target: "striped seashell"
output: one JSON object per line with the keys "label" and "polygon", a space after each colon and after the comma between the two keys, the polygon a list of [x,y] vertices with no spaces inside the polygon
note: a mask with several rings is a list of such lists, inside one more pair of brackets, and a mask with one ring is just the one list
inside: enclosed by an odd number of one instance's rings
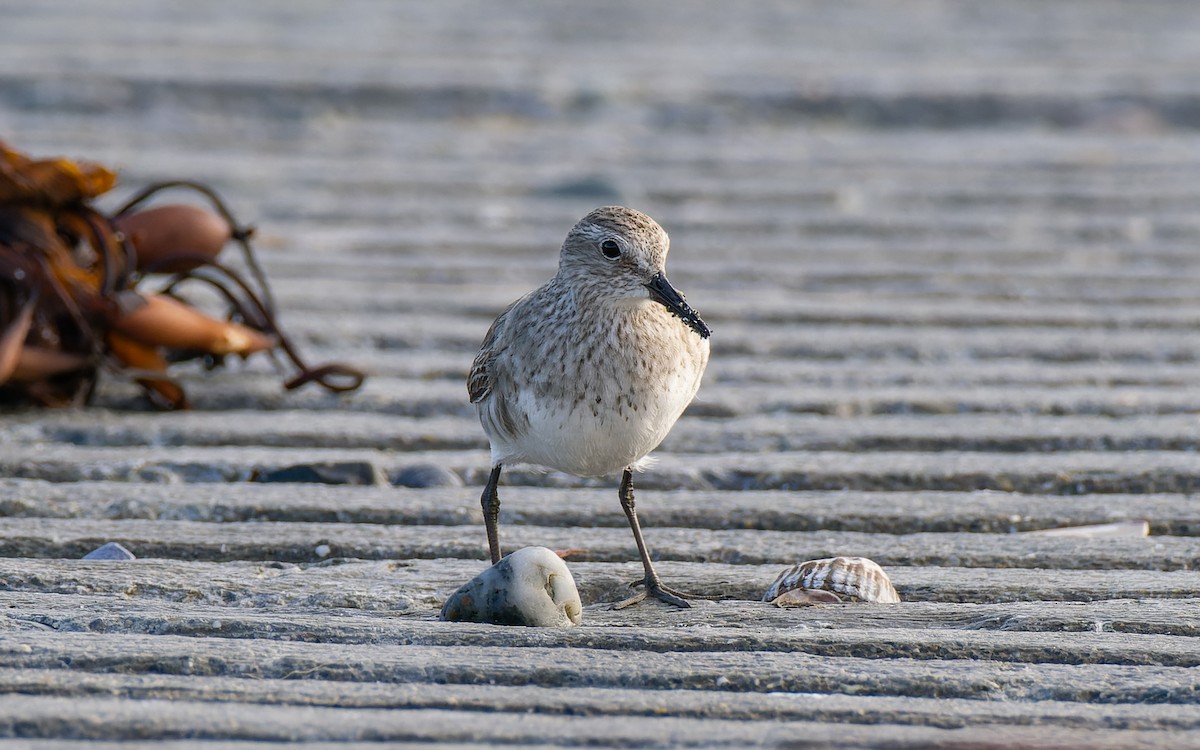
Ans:
{"label": "striped seashell", "polygon": [[[870,559],[859,557],[835,557],[808,561],[795,565],[782,572],[763,596],[763,601],[776,602],[781,605],[831,602],[844,596],[859,601],[875,603],[899,603],[900,599],[888,576],[880,566]],[[832,592],[832,599],[827,592]]]}

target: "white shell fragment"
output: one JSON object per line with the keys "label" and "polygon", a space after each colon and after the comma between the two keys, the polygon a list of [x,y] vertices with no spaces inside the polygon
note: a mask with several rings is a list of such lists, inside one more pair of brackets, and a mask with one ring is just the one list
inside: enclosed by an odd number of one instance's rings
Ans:
{"label": "white shell fragment", "polygon": [[899,603],[900,599],[888,576],[879,565],[870,559],[859,557],[835,557],[808,561],[795,565],[782,572],[763,596],[763,601],[772,602],[780,606],[793,606],[841,601],[842,596],[869,603]]}
{"label": "white shell fragment", "polygon": [[509,554],[454,592],[443,606],[440,617],[444,620],[527,626],[564,627],[579,625],[582,619],[582,605],[575,582],[565,562],[551,550],[544,547],[526,547]]}
{"label": "white shell fragment", "polygon": [[116,542],[109,542],[90,552],[83,556],[82,560],[132,560],[137,559],[135,555],[121,544]]}
{"label": "white shell fragment", "polygon": [[843,603],[843,599],[833,592],[819,589],[790,589],[769,601],[779,607],[794,607],[818,604],[838,604]]}
{"label": "white shell fragment", "polygon": [[1022,533],[1033,536],[1095,538],[1137,538],[1149,536],[1150,526],[1149,522],[1145,520],[1127,520],[1115,522],[1068,527],[1062,527],[1022,532]]}

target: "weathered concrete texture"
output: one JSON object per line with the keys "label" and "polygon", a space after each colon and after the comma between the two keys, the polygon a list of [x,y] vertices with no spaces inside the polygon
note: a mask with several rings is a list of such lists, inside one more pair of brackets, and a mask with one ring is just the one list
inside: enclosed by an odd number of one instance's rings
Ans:
{"label": "weathered concrete texture", "polygon": [[643,715],[672,715],[740,720],[770,719],[909,724],[945,728],[962,728],[967,720],[1004,726],[1036,726],[1068,721],[1079,727],[1136,729],[1157,726],[1186,730],[1197,726],[1195,714],[1168,704],[1113,705],[1041,701],[1030,703],[944,698],[935,699],[864,695],[792,695],[781,693],[741,693],[695,690],[650,691],[634,689],[581,687],[568,691],[528,686],[508,686],[503,691],[482,685],[427,685],[343,682],[328,686],[312,680],[247,680],[222,676],[201,678],[153,674],[81,673],[74,675],[60,670],[0,669],[0,685],[15,692],[63,696],[113,695],[142,698],[195,699],[207,694],[223,702],[239,701],[317,706],[438,708],[513,711],[535,704],[543,714],[586,716]]}
{"label": "weathered concrete texture", "polygon": [[23,610],[4,621],[12,638],[52,631],[110,634],[174,635],[201,638],[314,642],[313,629],[321,630],[320,643],[440,647],[472,645],[486,647],[575,647],[634,652],[777,652],[879,659],[980,659],[1034,664],[1052,660],[1069,664],[1195,666],[1200,658],[1187,640],[1170,636],[1195,634],[1197,620],[1187,615],[1185,605],[1194,606],[1196,601],[1144,603],[1128,600],[1043,607],[1040,613],[1028,605],[985,605],[953,607],[942,605],[842,605],[792,609],[756,602],[709,602],[666,618],[660,610],[623,619],[605,604],[589,607],[584,628],[567,632],[550,629],[449,626],[433,620],[427,610],[401,619],[400,612],[356,611],[353,599],[312,596],[294,600],[286,614],[267,611],[270,607],[241,606],[242,602],[199,603],[199,598],[156,601],[131,589],[131,597],[142,600],[136,615],[98,595],[3,595],[6,605]]}
{"label": "weathered concrete texture", "polygon": [[[142,559],[134,566],[47,559],[6,561],[3,580],[5,590],[108,595],[249,607],[305,606],[385,610],[413,608],[414,601],[435,611],[450,592],[484,568],[485,561],[444,559],[367,561],[334,558],[315,563],[247,562],[241,561],[224,563]],[[1181,601],[1196,597],[1198,575],[1195,571],[1011,569],[888,566],[905,601],[962,603],[1037,602],[1102,602],[1108,600],[1148,600],[1145,613],[1134,616],[1127,612],[1121,616],[1136,622],[1155,621],[1149,613],[1163,607],[1180,633],[1189,633],[1195,621],[1175,611],[1186,612]],[[765,565],[671,562],[663,571],[701,593],[757,602],[784,564]],[[571,566],[586,604],[623,599],[639,568],[636,563],[571,562]],[[972,613],[971,608],[945,607],[939,617],[955,612]],[[874,609],[851,608],[862,617],[870,617]],[[1066,608],[1086,618],[1090,609]],[[1087,622],[1072,629],[1092,628],[1093,619]],[[900,618],[907,610],[887,610]]]}
{"label": "weathered concrete texture", "polygon": [[[990,371],[977,376],[981,383],[949,371],[941,377],[924,376],[918,384],[895,383],[917,376],[905,373],[912,360],[897,363],[897,374],[871,372],[860,375],[863,366],[890,368],[894,361],[882,356],[879,361],[842,363],[838,369],[828,368],[802,373],[791,383],[785,375],[764,380],[771,385],[752,385],[765,379],[757,375],[737,375],[740,383],[705,395],[691,405],[681,425],[688,425],[691,416],[722,419],[765,413],[784,420],[787,414],[833,416],[843,419],[866,415],[947,415],[982,414],[1059,416],[1077,414],[1123,419],[1143,415],[1174,415],[1200,411],[1200,399],[1185,387],[1193,381],[1170,376],[1150,377],[1151,385],[1128,385],[1126,376],[1110,370],[1065,374],[1063,379],[1085,381],[1082,385],[1071,383],[993,384],[986,380],[1009,380],[1008,376]],[[354,397],[336,398],[318,391],[284,393],[276,377],[219,375],[198,377],[188,385],[199,411],[287,410],[301,408],[329,413],[334,410],[420,417],[439,414],[471,415],[460,392],[465,378],[453,377],[435,384],[377,375]],[[146,409],[136,389],[115,384],[99,396],[98,404],[120,409]],[[338,349],[326,358],[347,358],[354,351]],[[926,363],[925,368],[941,369],[937,363]],[[473,352],[479,342],[462,347]]]}
{"label": "weathered concrete texture", "polygon": [[[621,747],[646,744],[695,747],[744,747],[748,745],[784,747],[876,747],[880,732],[889,734],[888,747],[962,747],[962,738],[975,732],[906,726],[819,725],[810,722],[763,719],[754,721],[621,715],[618,721],[608,716],[557,716],[453,710],[396,711],[393,707],[377,709],[232,705],[157,700],[129,701],[107,698],[53,698],[20,696],[12,700],[7,726],[41,727],[58,736],[101,739],[150,737],[188,740],[229,739],[268,741],[324,740],[334,742],[381,741],[544,744],[544,736],[586,737],[590,746]],[[1119,739],[1101,730],[1073,730],[983,725],[978,731],[987,731],[992,739],[1034,748],[1054,748],[1070,742],[1086,743],[1087,747],[1169,746],[1186,740],[1187,732],[1129,730]],[[204,716],[207,725],[198,730],[193,727],[197,716]]]}
{"label": "weathered concrete texture", "polygon": [[[933,633],[915,638],[879,631],[891,637],[874,642],[870,633],[839,633],[825,645],[817,635],[798,650],[745,652],[717,649],[657,651],[632,642],[633,649],[593,646],[585,640],[566,639],[579,650],[562,650],[560,645],[500,645],[492,639],[483,645],[457,645],[313,643],[262,639],[193,638],[167,635],[32,633],[10,633],[0,651],[0,664],[12,668],[59,668],[66,658],[75,671],[292,679],[305,675],[330,681],[423,682],[470,684],[613,687],[677,688],[747,692],[836,692],[933,697],[1193,704],[1200,700],[1200,686],[1194,677],[1195,652],[1182,656],[1185,666],[1160,666],[1175,660],[1169,652],[1154,662],[1110,663],[1099,640],[1146,638],[1148,656],[1160,640],[1153,636],[1086,634],[982,634],[972,639],[957,634],[940,648],[928,649]],[[1102,663],[1049,663],[1047,658],[1021,659],[1022,652],[1054,653],[1056,643],[1084,639]],[[985,655],[1010,657],[971,659],[972,641],[983,642],[990,635],[995,645]],[[534,630],[546,640],[545,633],[587,636],[587,628]],[[886,669],[866,666],[884,657]],[[1156,664],[1152,672],[1142,668],[1145,663]],[[457,623],[444,628],[468,628]]]}
{"label": "weathered concrete texture", "polygon": [[[1200,510],[1189,496],[1165,494],[1105,494],[1054,496],[999,492],[720,491],[655,490],[638,510],[649,526],[709,529],[756,529],[776,531],[817,531],[822,530],[900,533],[959,531],[1009,533],[1153,518],[1152,535],[1194,536],[1200,522]],[[175,485],[166,494],[155,484],[118,482],[50,483],[39,480],[0,479],[0,504],[5,516],[35,518],[146,519],[201,522],[268,521],[416,525],[466,525],[482,522],[479,503],[470,490],[433,488],[417,492],[406,489],[306,484],[276,486],[247,483],[198,483]],[[625,527],[625,518],[617,512],[614,488],[523,488],[507,490],[502,514],[505,523],[571,527],[598,526]]]}
{"label": "weathered concrete texture", "polygon": [[[943,533],[890,535],[849,532],[787,532],[664,528],[647,531],[648,543],[665,559],[753,564],[774,563],[783,567],[799,561],[843,554],[873,558],[882,565],[923,565],[1076,569],[1191,570],[1200,565],[1200,549],[1192,538],[1170,536],[1097,539],[1030,535]],[[107,539],[116,539],[140,557],[164,557],[217,561],[249,559],[284,562],[316,562],[331,556],[373,559],[459,557],[484,557],[477,526],[396,527],[375,525],[274,523],[267,527],[255,521],[222,523],[40,519],[0,519],[0,550],[8,557],[81,557]],[[588,559],[603,561],[636,559],[637,551],[628,529],[561,529],[525,525],[512,528],[502,535],[502,546],[508,550],[537,545],[567,550],[583,545]]]}
{"label": "weathered concrete texture", "polygon": [[[905,413],[832,416],[797,413],[795,405],[762,402],[752,414],[748,397],[739,403],[739,413],[721,411],[723,405],[709,400],[694,405],[678,431],[664,442],[663,451],[704,453],[776,451],[927,451],[1034,452],[1154,449],[1194,450],[1200,442],[1200,425],[1192,415],[1180,414],[1116,418],[1096,415],[980,414],[967,423],[958,415]],[[315,425],[310,411],[282,410],[275,412],[268,426],[253,418],[257,412],[189,412],[167,423],[146,414],[70,412],[12,417],[2,441],[14,444],[35,442],[104,447],[158,446],[175,447],[204,447],[233,445],[314,448],[359,448],[402,451],[457,450],[487,446],[473,412],[456,418],[333,411]],[[460,400],[461,381],[439,387],[437,397],[447,401]]]}
{"label": "weathered concrete texture", "polygon": [[[1200,545],[1200,253],[1200,80],[1200,10],[1192,1],[724,2],[505,3],[276,0],[198,3],[67,0],[6,6],[0,26],[0,138],[38,154],[72,154],[118,165],[123,181],[108,208],[151,180],[185,177],[211,182],[257,234],[285,326],[310,361],[349,360],[372,371],[362,391],[337,397],[311,387],[287,393],[267,359],[176,369],[197,407],[188,415],[151,412],[134,386],[106,377],[90,410],[0,414],[0,747],[246,748],[287,741],[303,748],[397,746],[1148,747],[1200,747]],[[672,233],[671,277],[716,331],[703,390],[637,483],[647,540],[667,583],[723,599],[679,611],[652,603],[611,611],[641,570],[611,479],[590,480],[513,468],[501,488],[503,545],[561,548],[584,601],[583,624],[566,632],[437,622],[444,599],[486,565],[478,496],[489,458],[462,381],[486,326],[506,304],[553,274],[563,232],[588,210],[614,202],[648,211]],[[886,567],[902,603],[781,609],[756,600],[785,566],[826,555],[867,555]],[[1034,536],[1021,531],[1146,520],[1151,536],[1099,539]],[[122,543],[137,560],[79,560],[106,542]]]}
{"label": "weathered concrete texture", "polygon": [[[637,486],[659,489],[791,490],[948,491],[994,490],[1032,494],[1135,493],[1192,493],[1200,490],[1200,455],[1188,450],[1128,452],[994,453],[945,451],[853,453],[837,451],[805,451],[703,454],[657,452],[654,468],[636,477]],[[89,480],[161,482],[237,482],[269,480],[278,472],[307,464],[357,469],[376,478],[375,484],[409,466],[436,462],[470,484],[483,484],[490,468],[487,451],[418,451],[398,453],[359,449],[311,449],[237,446],[166,448],[91,447],[60,444],[33,444],[8,447],[0,458],[0,472],[7,476],[65,482]],[[518,468],[505,474],[507,483],[567,487],[595,486],[611,480],[582,479],[560,473]],[[311,482],[322,477],[304,474],[296,479]],[[341,477],[325,483],[348,483]]]}

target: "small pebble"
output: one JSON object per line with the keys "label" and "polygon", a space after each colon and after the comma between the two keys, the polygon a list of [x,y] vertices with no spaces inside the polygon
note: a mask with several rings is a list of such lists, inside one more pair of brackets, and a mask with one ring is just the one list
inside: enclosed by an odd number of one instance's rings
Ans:
{"label": "small pebble", "polygon": [[267,483],[315,483],[335,485],[379,485],[380,471],[375,465],[367,461],[347,461],[345,462],[316,462],[309,464],[299,464],[263,472],[254,477],[255,481]]}
{"label": "small pebble", "polygon": [[626,197],[620,187],[612,180],[602,175],[587,175],[542,186],[534,190],[534,194],[543,197],[571,199],[586,199],[594,203],[603,203],[616,204],[626,202]]}
{"label": "small pebble", "polygon": [[436,464],[416,464],[399,469],[391,478],[391,483],[396,486],[415,488],[448,487],[463,487],[463,481],[456,473]]}
{"label": "small pebble", "polygon": [[85,555],[82,559],[87,560],[133,560],[137,558],[132,552],[119,543],[113,542],[109,542],[94,550]]}
{"label": "small pebble", "polygon": [[551,550],[544,547],[526,547],[509,554],[454,592],[441,609],[441,620],[514,625],[552,627],[568,627],[578,625],[582,622],[582,605],[575,582],[565,562]]}

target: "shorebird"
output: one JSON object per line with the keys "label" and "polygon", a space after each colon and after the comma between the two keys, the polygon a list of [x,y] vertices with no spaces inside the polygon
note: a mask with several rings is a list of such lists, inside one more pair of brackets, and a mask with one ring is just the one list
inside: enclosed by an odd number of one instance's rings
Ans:
{"label": "shorebird", "polygon": [[696,394],[708,359],[710,329],[666,278],[665,265],[670,238],[651,217],[626,207],[612,206],[594,209],[571,229],[561,247],[558,272],[551,280],[504,309],[489,329],[468,376],[468,393],[490,442],[492,470],[480,501],[493,565],[501,559],[498,531],[499,498],[497,488],[504,464],[533,464],[588,478],[623,471],[618,494],[644,566],[643,591],[616,606],[628,606],[648,596],[685,608],[687,595],[664,586],[654,568],[636,514],[632,473],[646,466],[648,454],[659,445]]}

